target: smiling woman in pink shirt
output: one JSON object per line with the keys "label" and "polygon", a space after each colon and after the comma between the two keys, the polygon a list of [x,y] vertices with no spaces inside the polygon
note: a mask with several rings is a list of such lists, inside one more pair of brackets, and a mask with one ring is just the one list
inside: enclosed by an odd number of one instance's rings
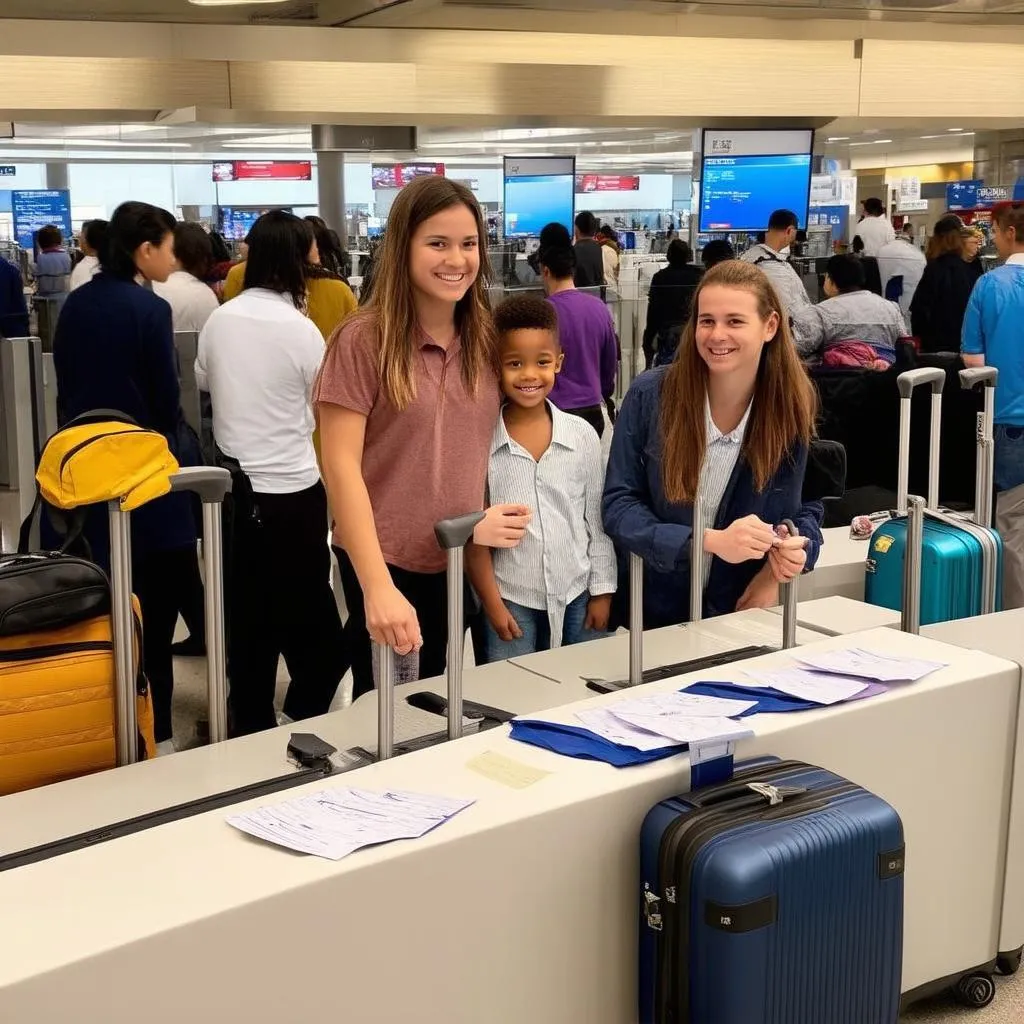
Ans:
{"label": "smiling woman in pink shirt", "polygon": [[[335,540],[350,617],[346,629],[351,644],[355,695],[373,687],[369,639],[390,645],[400,656],[417,649],[421,678],[442,674],[446,663],[446,557],[433,536],[436,521],[482,509],[490,444],[500,408],[493,331],[486,295],[487,257],[481,246],[487,235],[480,209],[470,189],[439,176],[417,178],[400,192],[390,212],[369,304],[341,326],[328,350],[315,391],[322,441],[323,470],[335,519]],[[525,531],[529,510],[516,506],[496,506],[476,528],[474,541],[489,546],[514,546]]]}

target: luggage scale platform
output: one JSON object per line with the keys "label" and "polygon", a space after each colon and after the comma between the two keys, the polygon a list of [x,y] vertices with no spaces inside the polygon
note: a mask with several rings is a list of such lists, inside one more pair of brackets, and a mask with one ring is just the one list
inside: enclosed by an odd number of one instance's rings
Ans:
{"label": "luggage scale platform", "polygon": [[[189,981],[196,1022],[243,1019],[257,1023],[343,1012],[346,1019],[458,1024],[562,1024],[567,1020],[620,1024],[636,1019],[637,830],[650,805],[689,786],[686,754],[628,770],[562,757],[511,741],[503,726],[325,780],[320,785],[404,788],[476,799],[476,804],[422,840],[371,848],[338,862],[289,854],[238,834],[224,822],[224,812],[205,814],[0,875],[0,898],[6,926],[0,934],[0,1017],[13,1020],[75,1020],[84,1007],[103,1006],[104,1024],[129,1024],[144,1004],[152,1024],[177,1024],[181,1007],[151,997],[165,985],[168,964]],[[996,955],[1003,865],[1021,669],[1015,663],[884,628],[814,644],[823,649],[855,644],[951,664],[917,683],[868,700],[801,714],[756,716],[754,737],[739,744],[739,757],[771,754],[825,765],[892,802],[903,818],[907,841],[905,991],[987,962]],[[489,752],[549,773],[525,789],[513,789],[469,767],[469,761]],[[217,758],[259,743],[280,764],[282,744],[272,734],[223,744]],[[195,751],[134,768],[169,772],[204,763]],[[579,707],[608,705],[624,696],[613,692],[551,713],[568,722]],[[366,703],[365,724],[342,727],[348,741],[373,736],[372,704]],[[114,794],[127,770],[96,778]],[[722,678],[741,678],[742,661],[718,669]],[[785,662],[783,651],[757,660],[767,668]],[[662,680],[647,692],[677,688],[680,680]],[[358,707],[329,717],[362,720]],[[23,812],[42,791],[23,797]]]}

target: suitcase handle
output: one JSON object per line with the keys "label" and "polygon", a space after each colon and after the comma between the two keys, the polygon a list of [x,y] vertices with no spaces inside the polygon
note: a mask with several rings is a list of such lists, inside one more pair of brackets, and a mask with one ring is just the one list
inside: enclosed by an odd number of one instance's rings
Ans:
{"label": "suitcase handle", "polygon": [[921,611],[920,607],[924,530],[924,499],[911,495],[908,500],[904,565],[903,598],[901,613],[901,630],[918,635],[920,631]]}
{"label": "suitcase handle", "polygon": [[983,386],[983,409],[977,416],[977,462],[975,488],[975,522],[980,526],[991,527],[993,511],[994,469],[994,400],[998,377],[998,369],[990,366],[965,368],[958,373],[963,390],[973,390]]}
{"label": "suitcase handle", "polygon": [[900,397],[900,426],[899,431],[897,513],[902,516],[907,514],[907,501],[909,489],[909,470],[911,411],[911,401],[913,390],[920,385],[930,384],[932,394],[930,428],[928,501],[929,507],[938,508],[941,430],[941,411],[942,393],[945,382],[945,371],[939,367],[930,368],[926,367],[904,372],[896,378]]}

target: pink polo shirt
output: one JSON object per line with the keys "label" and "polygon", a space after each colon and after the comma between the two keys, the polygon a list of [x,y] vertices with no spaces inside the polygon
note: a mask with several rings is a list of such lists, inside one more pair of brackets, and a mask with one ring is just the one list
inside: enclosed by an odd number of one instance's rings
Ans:
{"label": "pink polo shirt", "polygon": [[367,416],[362,471],[372,505],[379,542],[386,563],[408,571],[430,573],[445,571],[447,560],[432,531],[437,521],[482,509],[491,441],[501,405],[497,377],[486,369],[474,392],[467,392],[461,379],[461,348],[457,338],[446,351],[424,333],[419,334],[413,362],[417,395],[404,411],[398,411],[381,391],[378,369],[378,351],[371,331],[362,317],[343,323],[331,340],[314,394],[314,402],[338,405]]}

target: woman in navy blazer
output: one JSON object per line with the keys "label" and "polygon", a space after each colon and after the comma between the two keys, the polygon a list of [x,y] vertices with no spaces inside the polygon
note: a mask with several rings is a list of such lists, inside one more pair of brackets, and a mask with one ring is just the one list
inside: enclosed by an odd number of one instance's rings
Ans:
{"label": "woman in navy blazer", "polygon": [[[707,525],[702,540],[707,563],[703,615],[708,616],[779,603],[779,584],[814,566],[821,543],[822,505],[803,502],[801,492],[816,408],[815,393],[797,354],[776,292],[759,267],[732,260],[711,269],[698,287],[676,361],[638,376],[624,399],[616,422],[603,501],[604,526],[620,551],[640,554],[645,562],[644,621],[646,629],[688,621],[693,498],[700,493]],[[800,537],[790,537],[782,522],[792,520]]]}
{"label": "woman in navy blazer", "polygon": [[[55,331],[54,347],[59,425],[94,409],[112,409],[126,414],[142,426],[163,433],[180,464],[187,465],[202,461],[183,420],[170,305],[142,283],[165,281],[175,266],[173,243],[175,220],[168,212],[145,203],[127,202],[118,207],[110,222],[101,262],[101,273],[68,295]],[[142,606],[145,634],[144,659],[153,694],[158,752],[170,752],[173,673],[171,647],[180,601],[187,597],[194,605],[196,584],[201,587],[196,559],[196,526],[189,494],[171,494],[143,506],[132,515],[133,586]],[[105,508],[91,508],[86,529],[94,560],[109,569],[109,534]]]}

